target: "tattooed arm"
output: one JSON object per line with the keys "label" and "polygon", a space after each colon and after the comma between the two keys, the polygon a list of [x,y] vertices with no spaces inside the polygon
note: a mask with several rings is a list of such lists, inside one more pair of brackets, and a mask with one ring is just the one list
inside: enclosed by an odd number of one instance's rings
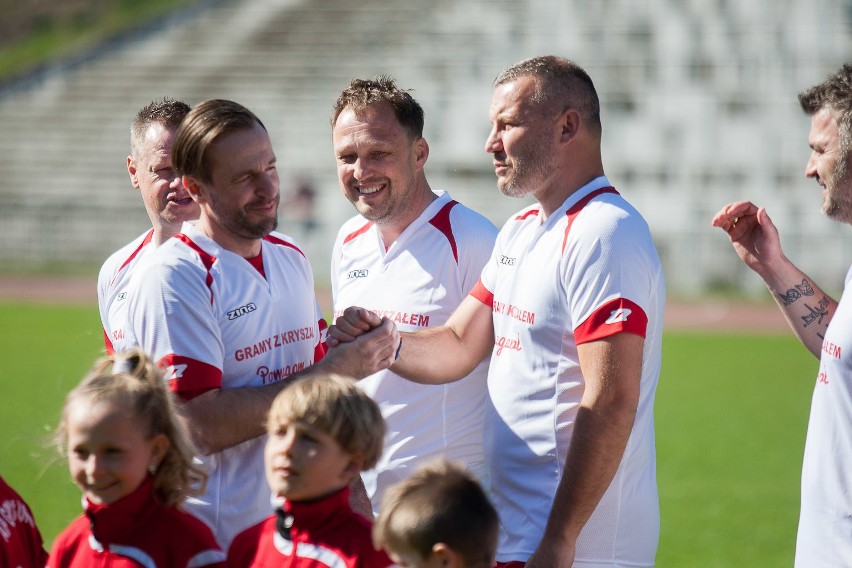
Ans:
{"label": "tattooed arm", "polygon": [[736,202],[726,206],[712,219],[712,225],[721,228],[727,233],[738,256],[753,270],[761,276],[795,335],[819,359],[825,331],[837,307],[837,302],[821,290],[812,280],[785,257],[781,248],[779,234],[764,208],[758,208],[750,202]]}

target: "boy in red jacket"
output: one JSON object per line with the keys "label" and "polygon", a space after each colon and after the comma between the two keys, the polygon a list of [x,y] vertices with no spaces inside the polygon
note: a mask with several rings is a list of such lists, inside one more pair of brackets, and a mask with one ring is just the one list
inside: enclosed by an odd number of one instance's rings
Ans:
{"label": "boy in red jacket", "polygon": [[372,522],[353,511],[349,504],[349,484],[363,470],[373,467],[381,454],[385,431],[385,426],[378,406],[349,379],[329,376],[300,379],[287,387],[275,398],[269,413],[267,427],[269,435],[265,451],[266,476],[272,491],[276,514],[239,534],[230,545],[227,565],[239,568],[277,566],[288,560],[287,566],[298,568],[316,568],[328,566],[345,566],[349,568],[384,568],[393,564],[385,553],[374,549],[371,538]]}

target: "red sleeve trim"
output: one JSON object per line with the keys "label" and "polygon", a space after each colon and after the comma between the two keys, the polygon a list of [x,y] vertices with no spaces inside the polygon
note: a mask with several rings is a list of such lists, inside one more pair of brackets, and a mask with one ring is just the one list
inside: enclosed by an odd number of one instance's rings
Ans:
{"label": "red sleeve trim", "polygon": [[617,298],[604,304],[594,311],[585,321],[575,328],[574,332],[576,344],[581,344],[611,336],[624,332],[646,337],[648,318],[643,309],[635,303],[625,298]]}
{"label": "red sleeve trim", "polygon": [[451,201],[443,206],[441,210],[428,222],[442,233],[447,239],[452,250],[455,261],[458,265],[458,258],[457,245],[454,237],[450,220],[450,210],[459,203],[455,201]]}
{"label": "red sleeve trim", "polygon": [[182,399],[187,400],[209,390],[220,388],[222,381],[222,370],[214,366],[194,359],[173,354],[169,354],[163,357],[158,361],[157,365],[162,372],[169,390],[179,395]]}
{"label": "red sleeve trim", "polygon": [[473,297],[489,307],[493,307],[493,293],[488,290],[482,282],[480,278],[468,295],[473,296]]}

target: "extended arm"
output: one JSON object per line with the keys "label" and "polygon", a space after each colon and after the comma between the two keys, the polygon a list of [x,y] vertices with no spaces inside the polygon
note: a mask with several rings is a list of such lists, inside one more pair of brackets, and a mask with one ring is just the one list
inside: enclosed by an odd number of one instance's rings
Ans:
{"label": "extended arm", "polygon": [[388,320],[384,320],[378,327],[359,337],[355,341],[333,349],[319,362],[285,380],[258,387],[209,390],[182,404],[182,411],[189,424],[193,440],[202,453],[207,454],[217,452],[263,434],[266,430],[265,423],[266,415],[276,395],[288,384],[294,380],[314,375],[333,373],[359,379],[389,366],[392,361],[398,341],[398,335],[394,325]]}
{"label": "extended arm", "polygon": [[[458,380],[466,376],[490,353],[494,343],[492,315],[491,307],[468,295],[443,326],[425,329],[412,333],[400,334],[402,344],[399,350],[399,359],[392,365],[391,370],[407,379],[424,384],[443,384]],[[345,345],[370,329],[379,318],[364,308],[349,307],[329,329],[329,345]]]}
{"label": "extended arm", "polygon": [[585,383],[585,389],[575,421],[570,445],[559,484],[542,540],[525,567],[569,567],[573,564],[577,537],[609,486],[619,466],[633,426],[638,404],[642,367],[643,337],[628,333],[620,333],[610,337],[578,345],[578,354]]}
{"label": "extended arm", "polygon": [[763,279],[786,320],[797,337],[813,355],[819,358],[825,331],[837,307],[837,302],[828,295],[805,274],[786,258],[781,248],[779,234],[764,208],[760,208],[749,202],[737,202],[726,205],[712,220],[712,225],[720,228],[727,233],[738,256]]}

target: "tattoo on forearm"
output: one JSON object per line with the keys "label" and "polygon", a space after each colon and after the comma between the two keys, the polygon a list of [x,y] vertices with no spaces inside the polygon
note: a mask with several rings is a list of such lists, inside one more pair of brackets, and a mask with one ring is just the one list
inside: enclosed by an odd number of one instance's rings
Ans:
{"label": "tattoo on forearm", "polygon": [[813,296],[815,292],[813,288],[807,279],[803,279],[801,284],[798,284],[784,293],[778,295],[783,301],[783,305],[787,306],[804,296]]}
{"label": "tattoo on forearm", "polygon": [[812,307],[807,304],[805,306],[809,313],[801,317],[804,322],[804,327],[808,327],[812,323],[816,321],[819,325],[822,323],[824,317],[828,315],[827,310],[829,303],[828,298],[824,296],[816,307]]}

